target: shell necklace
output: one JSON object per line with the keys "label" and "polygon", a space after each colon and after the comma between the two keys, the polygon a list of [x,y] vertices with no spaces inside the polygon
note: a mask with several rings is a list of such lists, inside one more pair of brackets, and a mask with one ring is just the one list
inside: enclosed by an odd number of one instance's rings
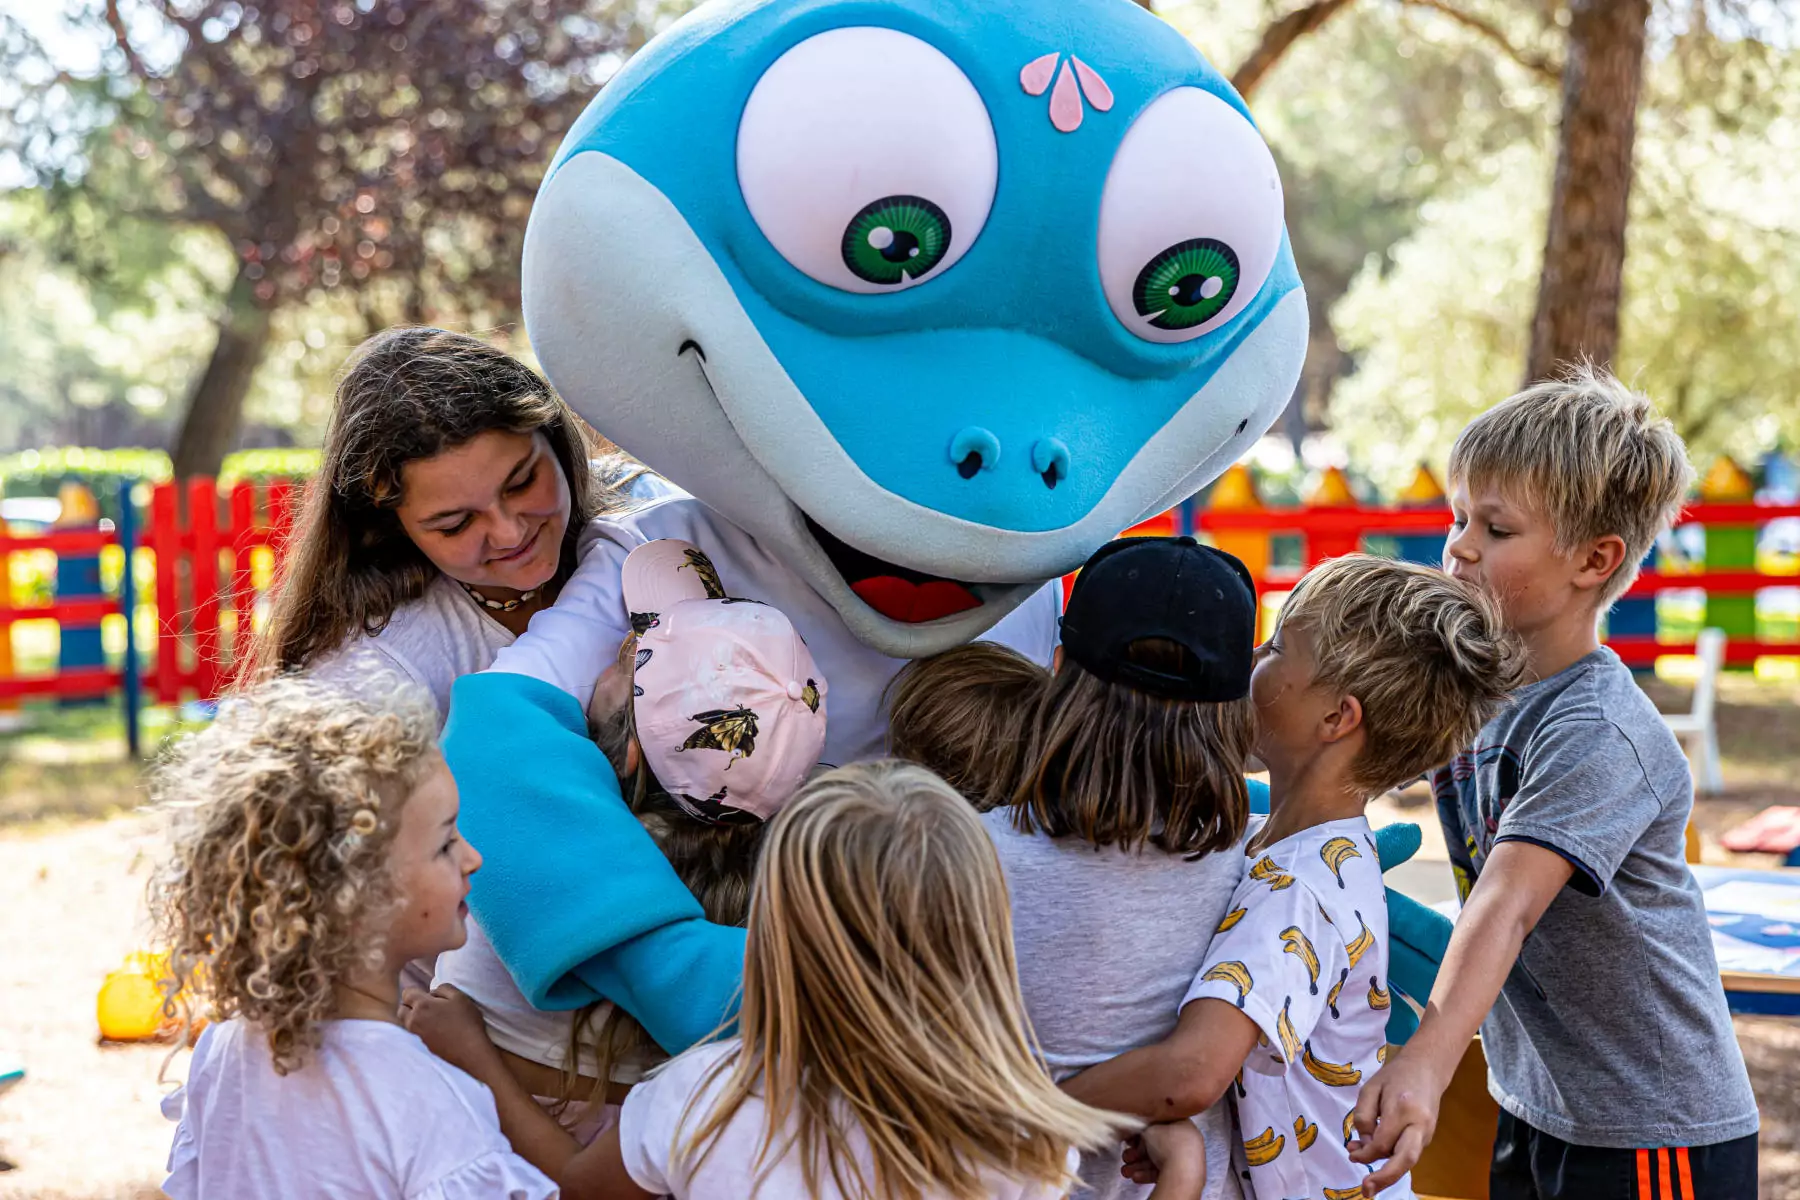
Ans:
{"label": "shell necklace", "polygon": [[470,598],[480,605],[493,611],[506,612],[514,611],[534,598],[540,589],[532,589],[521,593],[515,598],[508,600],[496,600],[486,596],[470,585],[458,581]]}

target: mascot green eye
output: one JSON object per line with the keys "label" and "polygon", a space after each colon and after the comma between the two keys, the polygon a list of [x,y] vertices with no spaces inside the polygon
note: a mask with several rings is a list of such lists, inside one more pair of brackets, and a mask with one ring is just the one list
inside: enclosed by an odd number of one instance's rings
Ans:
{"label": "mascot green eye", "polygon": [[1154,318],[1149,323],[1158,329],[1181,330],[1201,325],[1222,311],[1236,293],[1240,277],[1239,257],[1223,242],[1208,238],[1195,238],[1172,245],[1151,259],[1139,272],[1131,295],[1138,315]]}
{"label": "mascot green eye", "polygon": [[874,284],[893,285],[925,275],[941,262],[951,246],[951,222],[941,207],[916,195],[897,195],[883,198],[863,207],[845,227],[841,251],[844,264],[859,278]]}

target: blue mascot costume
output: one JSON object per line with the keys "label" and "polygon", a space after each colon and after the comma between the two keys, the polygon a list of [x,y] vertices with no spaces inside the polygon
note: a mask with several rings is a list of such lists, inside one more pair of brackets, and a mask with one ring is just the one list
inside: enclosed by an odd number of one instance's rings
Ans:
{"label": "blue mascot costume", "polygon": [[[1306,350],[1306,304],[1285,233],[1281,188],[1272,156],[1231,86],[1172,28],[1127,0],[972,5],[945,0],[723,0],[698,9],[646,46],[595,100],[563,144],[533,210],[524,259],[524,311],[533,346],[556,387],[595,428],[692,495],[680,520],[638,536],[679,536],[762,573],[746,585],[720,563],[732,592],[778,604],[794,618],[831,683],[831,752],[841,761],[880,753],[878,691],[900,663],[980,637],[1030,601],[1054,640],[1054,581],[1123,529],[1193,494],[1250,447],[1288,402]],[[630,1011],[670,1051],[686,1047],[727,1015],[741,965],[742,932],[711,927],[628,811],[574,699],[529,677],[491,672],[458,681],[444,745],[463,791],[464,827],[488,857],[471,901],[494,945],[534,1004],[564,1009],[605,995]]]}

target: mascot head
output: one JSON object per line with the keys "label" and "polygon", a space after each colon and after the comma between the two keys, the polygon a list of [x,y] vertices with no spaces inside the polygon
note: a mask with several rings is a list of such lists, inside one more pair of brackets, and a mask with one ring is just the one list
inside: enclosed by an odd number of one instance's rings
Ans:
{"label": "mascot head", "polygon": [[830,601],[862,642],[896,656],[930,654],[978,635],[1045,580],[1076,567],[1105,540],[1208,483],[1267,429],[1289,398],[1303,359],[1308,319],[1284,229],[1282,190],[1270,152],[1232,88],[1177,32],[1128,0],[721,0],[698,9],[643,49],[595,100],[561,147],[531,215],[524,256],[524,309],[532,345],[556,386],[597,429],[754,536]]}

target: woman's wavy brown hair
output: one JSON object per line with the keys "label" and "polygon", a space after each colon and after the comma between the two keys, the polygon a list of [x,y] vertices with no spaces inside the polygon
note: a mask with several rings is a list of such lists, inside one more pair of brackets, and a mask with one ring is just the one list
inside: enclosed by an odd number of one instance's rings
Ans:
{"label": "woman's wavy brown hair", "polygon": [[367,919],[392,903],[385,857],[405,801],[437,758],[437,716],[428,696],[388,692],[378,704],[336,686],[284,675],[224,701],[212,725],[186,739],[150,774],[151,797],[172,815],[171,850],[151,882],[151,912],[170,955],[165,1012],[203,1008],[219,1021],[241,1016],[265,1034],[277,1073],[297,1070],[317,1041],[316,1024],[334,1011],[334,986],[361,964],[378,962],[381,949]]}
{"label": "woman's wavy brown hair", "polygon": [[491,430],[544,434],[570,489],[571,509],[555,585],[573,569],[578,538],[589,519],[621,503],[618,491],[633,473],[615,459],[595,473],[589,430],[540,376],[511,356],[472,336],[424,326],[389,329],[365,341],[353,354],[338,385],[319,470],[308,485],[294,532],[287,545],[269,619],[239,669],[239,679],[302,667],[357,634],[378,632],[399,606],[422,595],[439,572],[406,534],[395,511],[401,500],[401,470],[407,463],[434,456]]}
{"label": "woman's wavy brown hair", "polygon": [[[1164,851],[1197,857],[1227,848],[1240,839],[1248,823],[1248,793],[1243,771],[1254,741],[1254,720],[1249,698],[1217,703],[1170,699],[1100,679],[1067,660],[1026,718],[1022,763],[1011,794],[1015,827],[1024,832],[1040,831],[1052,837],[1077,836],[1097,847],[1115,845],[1135,850],[1147,842]],[[1126,651],[1131,662],[1173,674],[1182,674],[1185,649],[1164,638],[1133,642]]]}

